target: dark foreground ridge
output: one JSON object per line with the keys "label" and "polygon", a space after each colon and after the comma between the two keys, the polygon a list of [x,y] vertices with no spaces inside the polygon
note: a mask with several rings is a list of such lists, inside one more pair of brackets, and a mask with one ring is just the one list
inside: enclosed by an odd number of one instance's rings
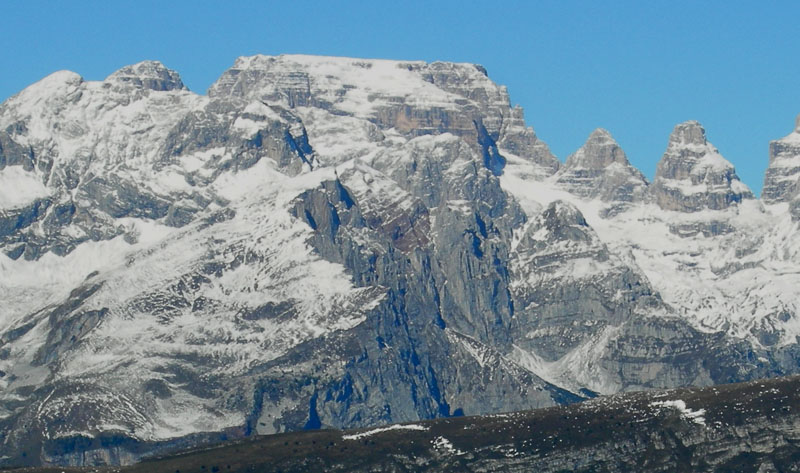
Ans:
{"label": "dark foreground ridge", "polygon": [[545,472],[800,472],[800,376],[737,384],[626,394],[600,398],[575,405],[496,415],[452,418],[352,431],[323,430],[271,435],[144,462],[129,467],[87,468],[45,468],[18,470],[32,473],[59,472],[189,473],[228,472],[514,472],[532,471]]}

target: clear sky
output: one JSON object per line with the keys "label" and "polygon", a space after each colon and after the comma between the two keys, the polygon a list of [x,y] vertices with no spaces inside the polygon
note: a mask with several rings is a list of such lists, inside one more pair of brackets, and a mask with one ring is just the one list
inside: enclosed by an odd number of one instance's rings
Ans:
{"label": "clear sky", "polygon": [[608,129],[620,143],[632,162],[651,178],[674,124],[693,118],[704,124],[709,138],[736,167],[739,174],[753,190],[760,193],[769,140],[789,134],[800,108],[800,2],[796,1],[575,1],[323,1],[88,1],[1,1],[0,5],[0,101],[55,70],[69,69],[89,80],[102,79],[121,66],[153,58],[178,71],[191,89],[202,93],[240,55],[294,53],[394,59],[443,60],[483,64],[494,81],[508,86],[512,102],[526,108],[526,120],[562,161],[579,146],[596,126]]}

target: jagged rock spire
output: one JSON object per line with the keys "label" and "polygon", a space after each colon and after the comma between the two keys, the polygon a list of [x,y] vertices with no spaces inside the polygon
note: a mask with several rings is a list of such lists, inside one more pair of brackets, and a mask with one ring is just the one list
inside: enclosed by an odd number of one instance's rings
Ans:
{"label": "jagged rock spire", "polygon": [[566,163],[559,173],[557,181],[572,193],[589,198],[599,198],[605,201],[616,201],[629,202],[638,200],[643,196],[647,183],[643,175],[630,164],[623,150],[606,129],[598,128],[592,132],[583,146],[567,158]]}
{"label": "jagged rock spire", "polygon": [[788,135],[778,140],[771,141],[769,145],[769,165],[765,174],[762,198],[765,203],[771,204],[790,201],[797,196],[800,184],[800,114],[796,119],[794,130]]}
{"label": "jagged rock spire", "polygon": [[675,126],[669,138],[669,142],[668,146],[676,146],[680,147],[686,145],[699,145],[704,146],[708,144],[706,136],[706,132],[702,125],[697,120],[689,120]]}
{"label": "jagged rock spire", "polygon": [[603,169],[614,163],[619,163],[628,167],[629,163],[622,149],[607,130],[599,128],[591,133],[583,146],[578,150],[567,158],[566,166],[573,168]]}
{"label": "jagged rock spire", "polygon": [[707,139],[705,130],[699,122],[693,120],[677,124],[670,136],[667,148],[658,165],[654,182],[650,189],[657,204],[664,209],[688,212],[698,211],[703,209],[722,210],[745,199],[753,198],[752,192],[737,176],[734,168]]}

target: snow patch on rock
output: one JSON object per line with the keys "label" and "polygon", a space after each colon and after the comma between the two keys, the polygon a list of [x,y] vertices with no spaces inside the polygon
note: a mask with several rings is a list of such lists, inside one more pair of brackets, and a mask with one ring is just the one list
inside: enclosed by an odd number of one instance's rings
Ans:
{"label": "snow patch on rock", "polygon": [[694,410],[687,407],[685,401],[681,400],[667,400],[653,402],[649,405],[657,408],[672,409],[677,410],[683,418],[698,425],[706,426],[706,421],[705,417],[706,410],[702,409]]}
{"label": "snow patch on rock", "polygon": [[357,440],[378,434],[390,431],[401,430],[428,431],[428,427],[416,424],[404,424],[402,425],[398,424],[389,426],[372,429],[355,434],[342,435],[342,440]]}

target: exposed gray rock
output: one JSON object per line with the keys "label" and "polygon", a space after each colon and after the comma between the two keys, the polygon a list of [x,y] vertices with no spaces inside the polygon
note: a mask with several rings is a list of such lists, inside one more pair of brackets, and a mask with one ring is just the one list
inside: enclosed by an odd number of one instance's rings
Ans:
{"label": "exposed gray rock", "polygon": [[729,223],[723,220],[711,220],[709,221],[703,221],[687,223],[681,223],[670,225],[669,228],[670,232],[685,238],[702,235],[706,237],[718,236],[734,232],[735,228]]}
{"label": "exposed gray rock", "polygon": [[557,201],[552,204],[528,226],[515,251],[512,269],[516,313],[513,326],[515,345],[549,362],[558,360],[593,337],[597,336],[610,326],[617,326],[629,319],[636,307],[631,302],[649,295],[648,285],[635,275],[619,261],[610,261],[613,257],[588,224],[578,209],[568,203]]}
{"label": "exposed gray rock", "polygon": [[798,183],[800,179],[800,116],[797,116],[795,128],[792,133],[779,140],[771,141],[769,145],[769,165],[765,174],[761,197],[764,202],[770,204],[782,202],[788,202],[798,195]]}
{"label": "exposed gray rock", "polygon": [[[314,228],[313,245],[326,257],[346,265],[353,273],[356,283],[388,288],[387,297],[372,321],[353,334],[359,337],[348,342],[338,339],[336,345],[361,346],[357,363],[347,366],[347,375],[324,395],[318,391],[306,394],[321,425],[344,425],[355,422],[368,424],[392,420],[480,412],[507,404],[522,405],[576,400],[575,396],[543,381],[512,362],[494,347],[503,346],[510,313],[510,295],[498,285],[498,249],[485,240],[497,230],[481,226],[475,213],[464,214],[462,209],[437,212],[433,229],[427,208],[414,198],[387,188],[396,184],[368,168],[354,168],[343,173],[337,181],[323,183],[322,189],[305,193],[296,200],[293,212]],[[382,189],[383,196],[397,196],[393,200],[370,195],[372,188]],[[430,233],[440,235],[434,243],[429,238]],[[301,355],[315,357],[317,350]],[[260,413],[259,425],[268,418]],[[486,284],[474,284],[476,279],[484,279]],[[300,417],[298,421],[308,422],[309,417]]]}
{"label": "exposed gray rock", "polygon": [[30,147],[27,148],[17,143],[7,131],[0,131],[0,170],[8,166],[18,165],[22,166],[25,170],[30,171],[34,169],[35,161],[33,151]]}
{"label": "exposed gray rock", "polygon": [[551,151],[546,143],[538,138],[533,129],[525,124],[523,108],[515,105],[505,119],[501,133],[501,138],[498,145],[502,150],[506,150],[516,155],[530,160],[540,166],[542,170],[538,178],[542,178],[552,175],[560,168],[561,164]]}
{"label": "exposed gray rock", "polygon": [[732,165],[720,155],[717,149],[707,141],[704,128],[697,121],[687,121],[676,126],[670,136],[668,146],[658,165],[655,178],[649,189],[656,203],[663,209],[685,212],[695,212],[703,209],[720,210],[727,208],[745,199],[753,199],[753,194],[739,179]]}
{"label": "exposed gray rock", "polygon": [[[290,175],[298,175],[306,167],[314,167],[314,157],[306,131],[300,119],[284,109],[258,102],[248,104],[242,103],[211,102],[203,110],[189,113],[169,131],[160,151],[162,158],[156,167],[160,168],[180,161],[181,156],[224,149],[229,150],[227,154],[216,154],[204,166],[213,170],[207,180],[212,181],[222,173],[230,171],[235,172],[249,168],[265,157],[274,161],[279,169]],[[203,178],[202,173],[196,172],[188,178],[202,184]]]}
{"label": "exposed gray rock", "polygon": [[610,134],[605,129],[597,129],[591,133],[585,144],[577,151],[568,157],[564,166],[558,174],[557,181],[572,193],[587,198],[599,198],[605,201],[635,202],[640,201],[645,197],[647,182],[641,172],[631,166],[624,152]]}
{"label": "exposed gray rock", "polygon": [[633,260],[610,250],[572,204],[556,201],[531,222],[519,239],[512,256],[512,293],[514,297],[515,315],[512,326],[515,359],[545,379],[564,386],[572,386],[570,380],[580,380],[582,388],[604,393],[622,390],[659,388],[678,385],[705,385],[723,382],[745,375],[764,376],[783,362],[777,353],[756,349],[746,342],[726,337],[720,333],[704,334],[673,313]]}
{"label": "exposed gray rock", "polygon": [[790,207],[789,209],[791,214],[794,221],[800,221],[800,196],[794,198],[790,203]]}
{"label": "exposed gray rock", "polygon": [[186,88],[177,72],[166,68],[163,64],[158,61],[144,61],[136,64],[123,67],[109,76],[105,81],[107,83],[115,83],[125,86],[132,86],[136,88],[148,89],[154,91],[167,91]]}
{"label": "exposed gray rock", "polygon": [[[516,359],[549,380],[580,379],[583,387],[599,392],[687,385],[706,385],[733,376],[711,367],[724,364],[723,360],[739,357],[732,352],[743,348],[709,349],[721,343],[717,337],[702,335],[679,318],[666,316],[670,311],[638,268],[623,260],[609,250],[575,207],[557,200],[528,226],[516,247],[512,260],[512,286],[516,311],[511,327]],[[674,357],[683,351],[687,355]]]}

